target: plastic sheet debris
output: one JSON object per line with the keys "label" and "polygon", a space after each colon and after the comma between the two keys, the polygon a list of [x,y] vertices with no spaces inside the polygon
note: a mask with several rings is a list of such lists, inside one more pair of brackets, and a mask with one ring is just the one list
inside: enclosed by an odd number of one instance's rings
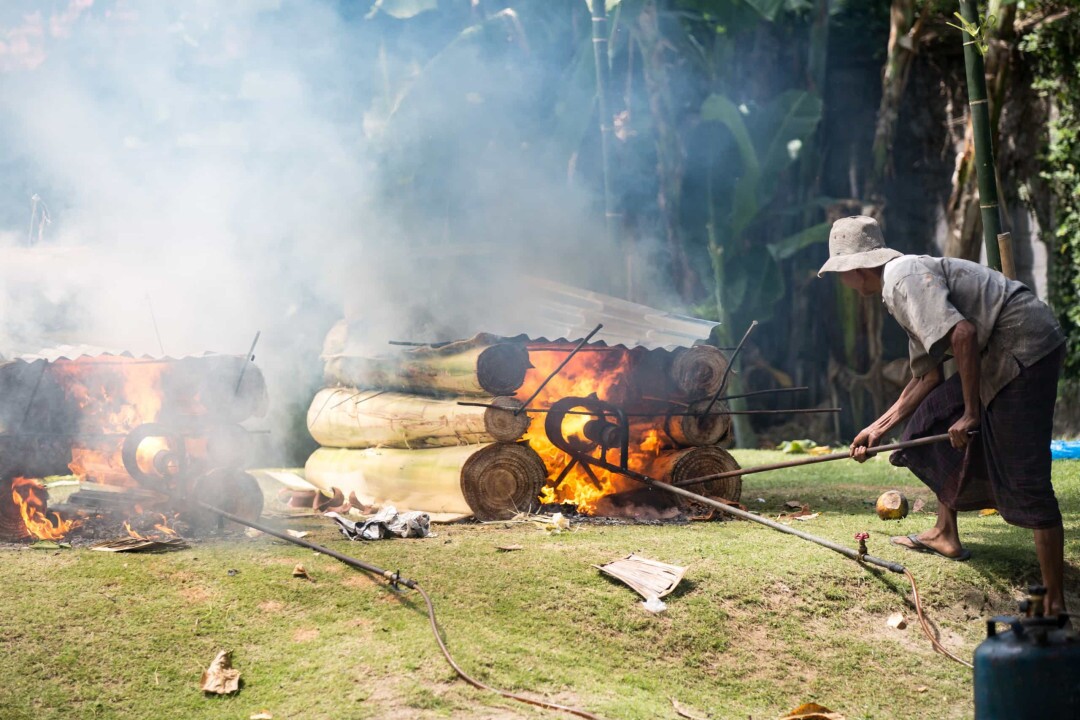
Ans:
{"label": "plastic sheet debris", "polygon": [[656,596],[649,597],[641,603],[646,611],[656,614],[664,611],[668,608],[665,603]]}
{"label": "plastic sheet debris", "polygon": [[386,506],[366,521],[354,522],[335,512],[328,512],[323,514],[337,522],[343,534],[351,540],[380,540],[388,537],[421,538],[430,536],[430,517],[428,513],[416,511],[398,512],[394,506]]}
{"label": "plastic sheet debris", "polygon": [[1080,459],[1080,440],[1073,440],[1069,441],[1061,440],[1051,441],[1051,455],[1053,460],[1068,459]]}

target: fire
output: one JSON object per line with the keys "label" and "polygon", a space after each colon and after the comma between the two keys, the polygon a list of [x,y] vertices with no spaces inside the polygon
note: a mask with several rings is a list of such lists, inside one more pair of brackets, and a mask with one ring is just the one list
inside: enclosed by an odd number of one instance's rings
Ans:
{"label": "fire", "polygon": [[[600,400],[626,405],[628,400],[637,399],[639,390],[631,386],[631,353],[621,348],[601,348],[587,348],[575,355],[559,374],[552,378],[530,405],[537,408],[544,408],[565,397],[584,397],[595,393]],[[572,503],[582,513],[593,513],[600,497],[638,488],[638,484],[622,475],[591,466],[584,467],[578,462],[560,479],[572,459],[549,441],[544,428],[546,417],[545,413],[533,413],[528,431],[524,437],[544,461],[549,471],[548,480],[540,498],[543,503]],[[529,357],[533,365],[516,397],[526,400],[566,357],[565,352],[532,350]],[[631,431],[629,459],[629,468],[642,471],[648,458],[659,453],[662,441],[660,432],[650,425],[640,433]],[[583,428],[594,417],[587,415],[567,415],[562,425],[563,437],[584,439]],[[619,464],[619,449],[608,450],[606,461],[614,465]]]}
{"label": "fire", "polygon": [[[174,538],[180,537],[179,533],[169,525],[169,519],[163,514],[159,513],[156,515],[160,518],[160,522],[153,524],[153,529],[162,535]],[[133,528],[129,521],[124,521],[123,525],[128,534],[134,539],[143,540],[154,540],[154,537],[142,534]]]}
{"label": "fire", "polygon": [[138,425],[156,420],[162,405],[161,379],[164,363],[119,356],[103,356],[95,358],[64,359],[54,362],[51,367],[60,379],[65,395],[80,408],[84,433],[126,433]]}
{"label": "fire", "polygon": [[24,525],[32,537],[41,540],[59,540],[82,523],[76,520],[64,521],[57,512],[51,513],[56,522],[51,521],[46,513],[47,505],[47,489],[38,480],[19,477],[15,477],[12,486],[12,500],[19,509]]}

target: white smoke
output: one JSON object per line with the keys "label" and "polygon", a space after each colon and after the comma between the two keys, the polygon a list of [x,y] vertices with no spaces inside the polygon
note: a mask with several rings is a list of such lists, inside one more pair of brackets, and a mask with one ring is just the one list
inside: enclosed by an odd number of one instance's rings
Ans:
{"label": "white smoke", "polygon": [[[515,298],[513,277],[523,270],[609,291],[623,268],[605,245],[594,196],[566,183],[566,166],[543,164],[543,148],[523,148],[513,130],[530,122],[531,79],[542,80],[513,24],[505,32],[519,62],[493,61],[465,48],[444,53],[436,70],[418,66],[413,56],[396,57],[375,23],[331,0],[5,0],[0,12],[0,144],[10,159],[0,165],[0,354],[78,343],[150,354],[244,353],[256,331],[263,331],[256,361],[266,373],[279,423],[288,423],[311,397],[324,332],[349,306],[377,347],[389,340],[443,340],[484,329],[483,314],[529,313],[527,298]],[[407,185],[432,202],[421,206],[394,203],[394,187]],[[49,210],[50,224],[28,226],[35,193]]]}

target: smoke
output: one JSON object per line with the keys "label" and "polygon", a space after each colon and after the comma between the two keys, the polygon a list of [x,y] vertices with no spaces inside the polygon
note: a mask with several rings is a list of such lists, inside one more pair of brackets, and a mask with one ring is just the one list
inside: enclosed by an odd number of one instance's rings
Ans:
{"label": "smoke", "polygon": [[607,290],[620,269],[605,246],[593,195],[567,182],[565,161],[534,139],[551,119],[538,112],[537,95],[559,80],[529,45],[516,15],[504,13],[481,26],[505,45],[495,53],[447,35],[436,23],[364,17],[368,4],[318,0],[7,0],[0,15],[0,186],[0,355],[71,343],[150,354],[243,353],[261,330],[257,361],[267,376],[276,430],[296,423],[322,373],[318,358],[326,329],[348,309],[375,350],[390,340],[447,340],[484,329],[484,314],[509,319],[530,311],[513,280],[523,270]]}

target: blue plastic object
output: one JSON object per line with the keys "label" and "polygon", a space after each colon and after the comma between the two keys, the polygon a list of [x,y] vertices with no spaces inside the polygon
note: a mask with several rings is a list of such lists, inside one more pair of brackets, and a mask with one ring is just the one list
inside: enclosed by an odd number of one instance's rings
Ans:
{"label": "blue plastic object", "polygon": [[1051,441],[1051,449],[1052,459],[1056,460],[1063,459],[1080,459],[1080,440],[1062,441]]}

